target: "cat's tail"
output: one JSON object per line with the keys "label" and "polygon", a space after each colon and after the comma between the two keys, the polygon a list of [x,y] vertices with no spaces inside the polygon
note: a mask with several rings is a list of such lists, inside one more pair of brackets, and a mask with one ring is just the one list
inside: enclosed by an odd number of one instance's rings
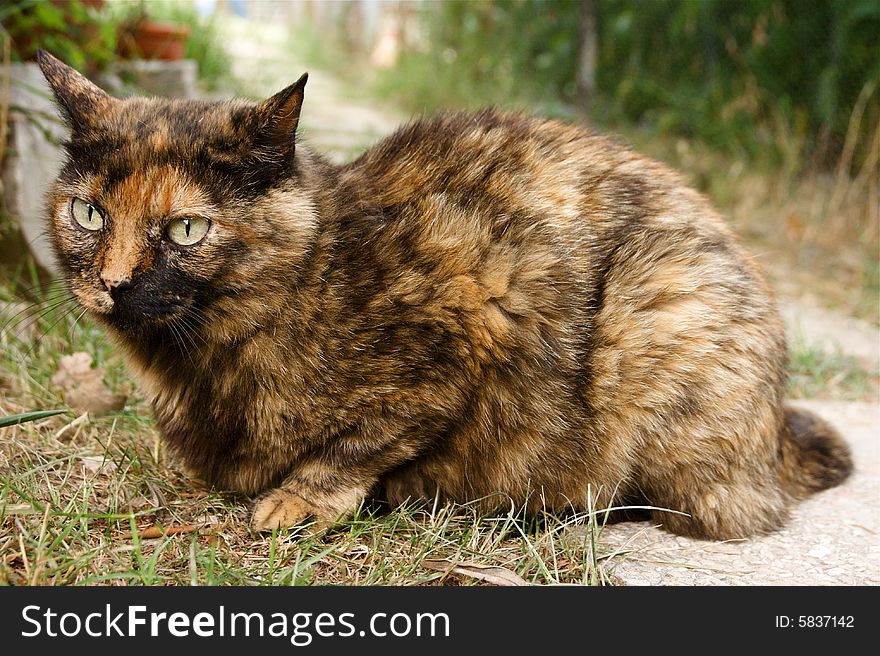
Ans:
{"label": "cat's tail", "polygon": [[796,499],[802,499],[814,493],[837,485],[843,482],[853,472],[853,463],[850,448],[835,429],[825,421],[811,412],[787,406],[784,410],[784,421],[780,432],[782,461],[781,478],[786,491]]}

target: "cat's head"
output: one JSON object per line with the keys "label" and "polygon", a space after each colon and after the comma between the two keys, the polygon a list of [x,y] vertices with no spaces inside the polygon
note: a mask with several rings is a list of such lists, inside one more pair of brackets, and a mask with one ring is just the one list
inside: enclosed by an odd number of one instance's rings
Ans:
{"label": "cat's head", "polygon": [[123,335],[135,336],[169,327],[209,327],[221,338],[242,331],[250,320],[259,323],[259,309],[290,279],[316,231],[317,217],[308,186],[308,156],[294,144],[306,76],[262,103],[189,101],[157,98],[114,99],[71,68],[41,50],[38,61],[71,131],[64,148],[68,157],[48,198],[49,230],[60,266],[77,301]]}

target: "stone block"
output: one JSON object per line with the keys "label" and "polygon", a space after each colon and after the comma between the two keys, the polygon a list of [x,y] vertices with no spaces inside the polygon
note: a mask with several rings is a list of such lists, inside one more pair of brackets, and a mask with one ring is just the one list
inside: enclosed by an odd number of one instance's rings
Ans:
{"label": "stone block", "polygon": [[49,89],[36,63],[11,63],[9,70],[9,132],[3,164],[3,192],[4,210],[17,227],[39,266],[51,272],[57,272],[50,244],[45,231],[45,195],[60,170],[63,160],[60,144],[67,136],[67,129],[59,117]]}

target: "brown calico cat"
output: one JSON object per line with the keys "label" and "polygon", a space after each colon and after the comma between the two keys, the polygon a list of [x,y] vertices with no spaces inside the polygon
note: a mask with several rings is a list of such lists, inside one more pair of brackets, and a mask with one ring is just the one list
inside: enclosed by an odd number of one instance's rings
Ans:
{"label": "brown calico cat", "polygon": [[168,445],[200,476],[220,487],[258,496],[251,525],[259,530],[290,526],[311,518],[328,523],[351,512],[369,494],[396,504],[411,497],[480,502],[486,510],[515,503],[531,509],[584,510],[591,490],[595,508],[614,501],[642,502],[688,514],[657,513],[656,520],[677,533],[718,539],[737,538],[778,528],[796,500],[843,481],[852,469],[848,447],[823,420],[783,405],[785,341],[775,302],[755,264],[711,207],[667,168],[575,126],[492,111],[450,115],[409,124],[345,166],[333,166],[294,140],[307,76],[260,104],[111,97],[50,55],[41,52],[39,62],[71,127],[66,163],[49,197],[49,222],[57,255],[73,294],[124,348],[153,399],[157,423]]}

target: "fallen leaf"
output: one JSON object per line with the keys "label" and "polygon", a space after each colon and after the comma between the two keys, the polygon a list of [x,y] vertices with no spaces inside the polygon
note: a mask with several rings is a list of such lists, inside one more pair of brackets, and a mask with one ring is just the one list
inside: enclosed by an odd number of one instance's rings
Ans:
{"label": "fallen leaf", "polygon": [[498,586],[528,586],[532,585],[514,572],[508,569],[499,566],[485,565],[475,563],[455,562],[444,560],[434,560],[428,559],[422,561],[422,565],[428,569],[448,573],[452,573],[486,582]]}
{"label": "fallen leaf", "polygon": [[79,456],[79,459],[87,470],[93,473],[101,475],[106,475],[111,473],[116,470],[117,467],[115,463],[107,459],[103,456]]}
{"label": "fallen leaf", "polygon": [[51,383],[63,389],[65,402],[72,408],[80,412],[86,412],[95,415],[122,409],[127,399],[125,395],[113,395],[103,382],[105,369],[101,367],[92,368],[92,357],[83,351],[60,357],[57,372],[51,377]]}

